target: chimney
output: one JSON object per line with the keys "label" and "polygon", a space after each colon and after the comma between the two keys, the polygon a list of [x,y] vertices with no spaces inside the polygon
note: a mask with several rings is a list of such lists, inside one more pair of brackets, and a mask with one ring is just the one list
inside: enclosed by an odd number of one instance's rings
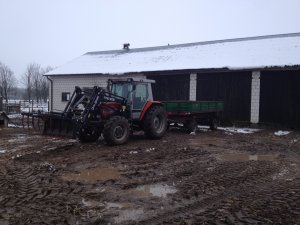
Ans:
{"label": "chimney", "polygon": [[129,50],[129,48],[130,44],[128,43],[124,43],[123,45],[123,49],[128,50]]}

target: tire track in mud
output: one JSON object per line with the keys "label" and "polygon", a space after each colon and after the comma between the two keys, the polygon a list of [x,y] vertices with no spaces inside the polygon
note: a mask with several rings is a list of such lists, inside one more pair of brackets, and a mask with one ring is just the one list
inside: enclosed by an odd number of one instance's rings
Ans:
{"label": "tire track in mud", "polygon": [[183,215],[180,222],[193,220],[194,223],[215,224],[220,224],[224,223],[229,224],[284,224],[297,224],[300,220],[300,208],[298,204],[300,201],[300,184],[299,179],[291,182],[282,182],[269,184],[260,188],[249,189],[247,193],[245,193],[225,199],[217,206],[213,206],[204,212],[194,213],[192,217],[189,215]]}
{"label": "tire track in mud", "polygon": [[[214,224],[218,217],[213,213],[217,210],[221,211],[226,209],[227,205],[222,205],[224,201],[231,199],[241,199],[248,190],[256,190],[252,193],[260,192],[262,187],[271,186],[271,176],[278,170],[271,162],[268,166],[255,163],[230,163],[224,163],[215,168],[213,172],[210,171],[202,175],[198,174],[190,176],[185,180],[181,182],[178,188],[181,189],[181,196],[176,197],[176,193],[172,198],[179,201],[182,196],[187,200],[183,206],[171,209],[163,212],[154,217],[139,222],[139,224],[155,224],[164,223],[185,224],[190,222],[194,223],[195,221],[194,216],[200,214],[196,217],[200,219],[195,222],[201,223]],[[228,218],[234,218],[233,221],[242,223],[245,218],[241,216],[239,217],[226,214]],[[257,218],[246,219],[249,222],[257,222]],[[222,218],[219,222],[222,224]],[[217,204],[218,207],[214,208]]]}
{"label": "tire track in mud", "polygon": [[76,184],[76,182],[65,182],[61,183],[53,182],[54,178],[50,178],[52,177],[47,167],[39,168],[26,165],[18,165],[8,165],[0,170],[0,222],[7,221],[11,224],[72,224],[81,217],[84,221],[85,217],[80,214],[85,213],[85,209],[80,204],[81,200],[80,195],[82,192],[83,188]]}

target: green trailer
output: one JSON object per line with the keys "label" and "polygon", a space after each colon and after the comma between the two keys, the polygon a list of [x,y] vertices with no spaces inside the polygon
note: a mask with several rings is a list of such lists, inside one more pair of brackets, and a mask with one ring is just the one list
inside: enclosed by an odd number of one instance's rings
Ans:
{"label": "green trailer", "polygon": [[224,107],[224,103],[221,101],[164,101],[163,104],[166,111],[168,115],[168,123],[170,124],[174,123],[175,124],[182,123],[186,129],[190,132],[192,132],[196,130],[198,124],[205,124],[209,125],[212,130],[216,129],[220,121]]}

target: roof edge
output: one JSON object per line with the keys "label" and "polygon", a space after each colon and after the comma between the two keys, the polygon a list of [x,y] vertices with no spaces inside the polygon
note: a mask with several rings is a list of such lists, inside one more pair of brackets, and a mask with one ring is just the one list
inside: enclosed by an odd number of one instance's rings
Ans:
{"label": "roof edge", "polygon": [[115,50],[101,51],[94,51],[85,53],[84,55],[104,54],[123,53],[135,52],[148,51],[158,50],[175,48],[180,47],[188,47],[198,45],[204,45],[215,44],[231,42],[235,42],[248,41],[254,40],[273,39],[277,38],[296,37],[300,37],[300,32],[296,33],[276,34],[270,35],[266,35],[247,37],[226,39],[224,39],[209,41],[197,42],[180,44],[170,45],[161,46],[149,47],[136,48],[128,49]]}

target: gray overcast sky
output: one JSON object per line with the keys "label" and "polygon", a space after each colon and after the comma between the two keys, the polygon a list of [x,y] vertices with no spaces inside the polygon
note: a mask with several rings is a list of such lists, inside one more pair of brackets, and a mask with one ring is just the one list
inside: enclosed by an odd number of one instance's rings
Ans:
{"label": "gray overcast sky", "polygon": [[120,49],[123,43],[130,42],[131,48],[194,42],[220,39],[284,33],[300,32],[300,0],[294,0],[125,0],[9,0],[0,0],[0,61],[8,65],[19,78],[23,74],[28,63],[35,62],[45,66],[49,65],[55,67],[63,64],[89,51]]}

